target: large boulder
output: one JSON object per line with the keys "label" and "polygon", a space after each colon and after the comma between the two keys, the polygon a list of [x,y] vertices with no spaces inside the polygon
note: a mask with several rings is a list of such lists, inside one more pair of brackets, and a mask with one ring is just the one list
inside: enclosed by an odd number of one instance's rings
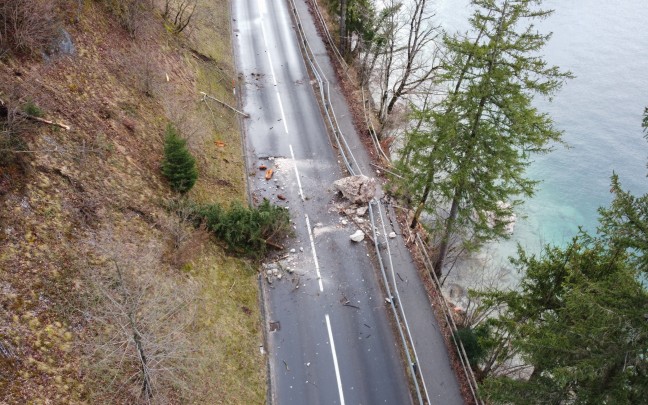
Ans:
{"label": "large boulder", "polygon": [[357,204],[365,204],[372,200],[376,193],[376,179],[361,175],[356,175],[343,178],[336,180],[333,184],[336,189],[347,199],[352,203]]}

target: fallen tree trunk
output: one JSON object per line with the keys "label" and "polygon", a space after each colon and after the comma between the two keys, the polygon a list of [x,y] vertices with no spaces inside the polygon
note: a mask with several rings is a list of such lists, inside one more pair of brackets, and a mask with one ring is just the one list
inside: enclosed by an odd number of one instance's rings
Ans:
{"label": "fallen tree trunk", "polygon": [[70,126],[62,123],[53,121],[38,117],[28,114],[20,112],[18,114],[28,119],[42,123],[59,127],[69,131],[71,128]]}
{"label": "fallen tree trunk", "polygon": [[243,112],[218,99],[212,96],[207,94],[204,92],[200,92],[203,96],[203,102],[207,98],[211,99],[217,102],[230,109],[239,114],[245,116],[243,117],[249,118],[249,114]]}

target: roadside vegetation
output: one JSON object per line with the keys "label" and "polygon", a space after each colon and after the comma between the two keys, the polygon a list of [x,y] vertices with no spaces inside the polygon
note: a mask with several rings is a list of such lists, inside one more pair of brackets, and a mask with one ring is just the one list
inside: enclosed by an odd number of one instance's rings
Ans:
{"label": "roadside vegetation", "polygon": [[646,264],[648,217],[648,194],[637,198],[623,189],[617,176],[613,174],[611,189],[616,196],[610,207],[600,209],[599,227],[596,235],[580,232],[564,247],[547,246],[540,255],[529,255],[521,249],[513,262],[523,276],[519,289],[503,291],[493,288],[470,293],[474,304],[465,318],[461,339],[465,342],[472,341],[471,364],[481,385],[484,397],[494,403],[533,404],[566,402],[575,403],[642,403],[648,395],[648,388],[645,383],[648,373],[648,292],[645,281],[648,277]]}
{"label": "roadside vegetation", "polygon": [[413,229],[420,225],[421,214],[427,218],[423,224],[430,237],[435,270],[440,276],[447,263],[450,252],[473,252],[486,242],[505,237],[516,207],[534,192],[536,183],[526,177],[525,170],[535,155],[549,152],[561,139],[561,132],[553,128],[552,118],[533,107],[534,97],[551,98],[571,75],[547,64],[539,54],[551,35],[535,31],[534,24],[551,15],[551,11],[541,9],[541,2],[522,0],[485,1],[473,0],[470,30],[465,33],[443,32],[435,21],[432,1],[424,0],[406,2],[390,0],[381,8],[366,0],[329,1],[330,9],[339,13],[341,49],[359,75],[361,84],[366,85],[373,110],[379,121],[378,133],[386,145],[394,145],[391,189],[413,208],[409,225]]}
{"label": "roadside vegetation", "polygon": [[[228,247],[187,206],[243,207],[246,201],[244,164],[237,116],[200,95],[205,92],[235,105],[232,86],[236,79],[230,46],[229,5],[228,1],[182,0],[8,0],[0,3],[0,290],[0,403],[173,403],[256,404],[265,403],[266,381],[258,300],[256,263]],[[239,208],[250,213],[265,212],[261,209]]]}
{"label": "roadside vegetation", "polygon": [[[541,0],[471,0],[470,29],[464,33],[443,32],[436,23],[431,0],[385,0],[379,5],[369,0],[322,0],[329,12],[338,48],[364,92],[379,139],[394,161],[385,163],[391,191],[408,210],[407,225],[426,240],[432,262],[431,270],[439,277],[450,271],[458,257],[477,251],[485,243],[508,237],[517,206],[534,193],[536,184],[524,174],[533,157],[561,144],[561,132],[555,129],[551,118],[533,105],[534,97],[551,98],[572,75],[548,64],[540,55],[551,34],[536,31],[537,21],[551,17],[552,10],[543,9]],[[548,246],[537,257],[520,250],[513,262],[523,276],[518,289],[502,291],[495,286],[470,293],[471,303],[467,311],[454,314],[459,328],[454,334],[462,343],[484,399],[491,403],[638,403],[647,397],[648,294],[646,288],[646,240],[648,196],[636,197],[624,190],[614,174],[610,191],[616,196],[610,208],[600,208],[600,226],[595,236],[581,232],[565,247]],[[648,127],[648,111],[642,125]]]}

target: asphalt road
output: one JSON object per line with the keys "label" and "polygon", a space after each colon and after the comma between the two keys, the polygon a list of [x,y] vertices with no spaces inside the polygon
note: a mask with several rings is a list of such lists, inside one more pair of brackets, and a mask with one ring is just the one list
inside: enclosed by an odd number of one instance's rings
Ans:
{"label": "asphalt road", "polygon": [[[276,204],[289,207],[295,228],[295,238],[288,247],[277,276],[271,276],[272,283],[266,283],[266,313],[271,374],[271,395],[274,404],[407,404],[412,402],[403,361],[388,318],[384,295],[379,286],[366,241],[358,244],[351,242],[348,236],[356,230],[354,225],[342,223],[343,218],[338,212],[332,182],[344,175],[340,169],[337,153],[331,144],[299,48],[286,3],[280,0],[237,0],[232,2],[237,63],[243,84],[242,107],[251,117],[244,120],[251,188],[255,199],[267,198]],[[263,171],[256,169],[262,164],[274,170],[273,178],[266,181]]]}

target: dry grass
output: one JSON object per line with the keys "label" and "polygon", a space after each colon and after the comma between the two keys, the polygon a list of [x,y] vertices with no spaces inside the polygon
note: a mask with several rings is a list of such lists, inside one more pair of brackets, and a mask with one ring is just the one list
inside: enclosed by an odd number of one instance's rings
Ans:
{"label": "dry grass", "polygon": [[[155,304],[156,294],[173,294],[177,299],[190,290],[199,304],[180,333],[187,349],[186,362],[169,362],[178,379],[163,379],[157,403],[203,403],[252,404],[265,402],[265,362],[258,349],[262,339],[257,301],[256,273],[249,263],[228,256],[205,233],[175,220],[165,207],[172,195],[159,173],[164,126],[171,120],[186,134],[199,164],[200,179],[189,197],[202,202],[227,203],[245,198],[245,175],[237,117],[217,105],[206,106],[200,99],[201,90],[235,104],[230,85],[235,78],[229,47],[229,4],[200,0],[188,39],[170,35],[159,18],[150,14],[139,22],[136,41],[98,2],[85,2],[78,24],[66,19],[66,26],[75,43],[78,54],[45,62],[37,59],[7,59],[0,64],[0,98],[14,107],[32,99],[45,113],[45,118],[71,124],[72,131],[30,122],[22,134],[28,152],[21,155],[22,166],[0,166],[0,403],[132,403],[139,395],[121,384],[123,390],[107,392],[104,377],[95,360],[111,333],[95,320],[108,318],[107,287],[92,280],[108,280],[115,270],[110,259],[118,257],[138,281],[144,271],[161,281],[141,295]],[[186,234],[178,244],[170,227],[185,227]],[[155,252],[147,265],[136,265],[149,250]],[[163,329],[149,328],[151,334],[164,335]]]}

